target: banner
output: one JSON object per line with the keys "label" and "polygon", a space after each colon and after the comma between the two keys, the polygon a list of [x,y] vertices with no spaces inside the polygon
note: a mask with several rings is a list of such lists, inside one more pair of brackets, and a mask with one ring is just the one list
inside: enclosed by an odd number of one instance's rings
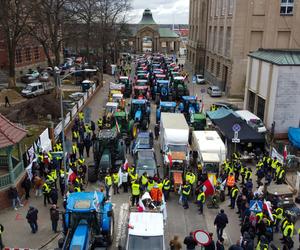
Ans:
{"label": "banner", "polygon": [[71,120],[71,114],[69,111],[66,115],[65,122],[64,126],[66,127]]}
{"label": "banner", "polygon": [[78,102],[78,109],[83,105],[84,99],[82,97]]}
{"label": "banner", "polygon": [[272,148],[271,157],[274,158],[276,157],[278,161],[282,164],[283,164],[283,160],[284,160],[283,156],[280,154],[279,153],[274,147]]}
{"label": "banner", "polygon": [[88,93],[86,93],[88,92],[84,93],[83,100],[85,103],[88,98]]}
{"label": "banner", "polygon": [[72,118],[72,119],[75,118],[77,111],[77,104],[74,106],[73,107],[71,112]]}
{"label": "banner", "polygon": [[62,122],[61,122],[59,123],[58,123],[56,127],[54,129],[54,135],[56,139],[57,139],[62,131]]}
{"label": "banner", "polygon": [[40,149],[43,151],[48,151],[52,150],[52,146],[51,141],[49,137],[49,133],[48,128],[43,131],[43,133],[39,136],[40,142]]}

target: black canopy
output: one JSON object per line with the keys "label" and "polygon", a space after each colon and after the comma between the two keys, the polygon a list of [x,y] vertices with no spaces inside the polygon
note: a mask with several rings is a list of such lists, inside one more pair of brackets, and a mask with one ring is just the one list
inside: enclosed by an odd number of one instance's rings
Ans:
{"label": "black canopy", "polygon": [[230,114],[220,119],[213,119],[212,122],[216,125],[218,129],[222,134],[225,137],[229,140],[231,141],[234,136],[234,132],[232,128],[234,124],[239,124],[241,128],[241,129],[238,134],[238,138],[240,139],[240,142],[250,142],[263,143],[265,139],[263,134],[259,133],[253,128],[248,125],[245,121],[238,117],[237,118],[234,114]]}

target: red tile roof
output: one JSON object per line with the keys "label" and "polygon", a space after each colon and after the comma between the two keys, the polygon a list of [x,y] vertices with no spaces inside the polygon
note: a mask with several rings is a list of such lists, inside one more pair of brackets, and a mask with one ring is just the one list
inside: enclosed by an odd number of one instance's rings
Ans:
{"label": "red tile roof", "polygon": [[8,119],[1,114],[0,115],[0,148],[4,148],[15,144],[19,142],[25,137],[27,133],[26,130],[9,121]]}

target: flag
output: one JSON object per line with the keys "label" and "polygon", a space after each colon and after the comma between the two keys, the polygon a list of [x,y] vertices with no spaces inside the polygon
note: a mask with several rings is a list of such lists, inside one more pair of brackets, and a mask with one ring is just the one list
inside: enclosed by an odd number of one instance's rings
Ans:
{"label": "flag", "polygon": [[168,159],[170,164],[170,169],[172,166],[172,155],[170,150],[167,154]]}
{"label": "flag", "polygon": [[287,150],[287,144],[286,146],[285,144],[283,153],[284,161],[286,161],[287,157],[287,153],[288,155]]}
{"label": "flag", "polygon": [[94,191],[93,203],[94,207],[98,213],[100,211],[99,207],[100,209],[100,203],[98,197],[98,195],[96,191]]}
{"label": "flag", "polygon": [[122,168],[120,166],[118,173],[119,179],[118,186],[119,188],[122,184],[122,174],[123,176],[122,172]]}
{"label": "flag", "polygon": [[264,205],[266,206],[268,213],[269,216],[272,221],[274,221],[274,220],[271,210],[270,206],[270,202],[265,200],[264,198]]}
{"label": "flag", "polygon": [[203,184],[203,191],[207,197],[208,196],[215,194],[214,193],[214,187],[210,179],[207,179]]}
{"label": "flag", "polygon": [[123,168],[126,172],[129,166],[128,160],[126,158],[124,165],[123,163]]}
{"label": "flag", "polygon": [[71,168],[69,168],[68,175],[68,182],[74,182],[76,178],[76,175]]}

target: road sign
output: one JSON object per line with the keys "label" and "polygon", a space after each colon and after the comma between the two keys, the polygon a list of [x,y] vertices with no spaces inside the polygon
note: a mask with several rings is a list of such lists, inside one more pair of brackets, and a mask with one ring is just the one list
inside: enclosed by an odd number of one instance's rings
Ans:
{"label": "road sign", "polygon": [[201,92],[203,95],[206,91],[206,89],[205,88],[201,88]]}
{"label": "road sign", "polygon": [[239,132],[241,130],[241,126],[238,124],[234,124],[232,127],[233,131],[235,132]]}
{"label": "road sign", "polygon": [[238,138],[232,138],[232,142],[235,143],[240,143],[240,139]]}
{"label": "road sign", "polygon": [[234,139],[238,139],[238,132],[234,132]]}
{"label": "road sign", "polygon": [[256,213],[257,213],[261,212],[263,208],[263,204],[262,201],[254,200],[250,200],[250,211],[252,211]]}
{"label": "road sign", "polygon": [[208,246],[210,243],[212,239],[211,238],[208,233],[202,230],[198,230],[194,232],[194,238],[197,242],[199,244],[202,246]]}
{"label": "road sign", "polygon": [[195,74],[192,78],[192,83],[195,84],[196,84],[196,78]]}

